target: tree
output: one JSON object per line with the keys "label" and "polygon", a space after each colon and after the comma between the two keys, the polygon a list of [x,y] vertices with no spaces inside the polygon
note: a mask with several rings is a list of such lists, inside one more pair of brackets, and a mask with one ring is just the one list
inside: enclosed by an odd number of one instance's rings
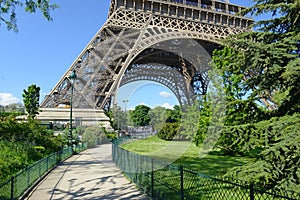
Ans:
{"label": "tree", "polygon": [[178,139],[182,139],[181,135],[179,134],[180,132],[179,130],[181,121],[182,113],[180,107],[177,105],[176,105],[172,108],[174,109],[166,109],[166,114],[165,119],[166,117],[165,123],[164,123],[162,128],[159,130],[158,134],[157,134],[160,139],[167,140]]}
{"label": "tree", "polygon": [[192,140],[195,141],[197,133],[199,122],[200,113],[199,104],[198,102],[194,102],[194,104],[190,106],[188,106],[182,114],[182,117],[180,127],[180,137],[186,139],[188,139],[187,138]]}
{"label": "tree", "polygon": [[299,153],[299,122],[300,100],[300,51],[300,20],[299,16],[300,10],[300,0],[253,0],[256,4],[252,7],[242,12],[257,15],[268,13],[272,13],[272,18],[260,21],[255,24],[257,31],[240,34],[230,37],[223,41],[224,49],[214,51],[213,59],[214,63],[213,68],[219,70],[223,78],[228,106],[226,124],[218,144],[229,153],[255,156],[257,161],[246,166],[234,170],[233,174],[248,181],[255,181],[259,184],[268,188],[278,188],[287,190],[300,188],[299,176],[300,172],[299,165],[300,160]]}
{"label": "tree", "polygon": [[[265,109],[259,107],[256,102],[263,101],[267,106],[270,105],[266,99],[268,97],[264,97],[261,95],[257,95],[257,89],[262,87],[252,85],[258,84],[262,84],[258,81],[254,81],[253,79],[258,79],[261,75],[258,73],[254,75],[248,76],[246,70],[255,71],[255,69],[250,69],[250,66],[246,64],[244,52],[241,53],[237,50],[231,47],[225,46],[222,50],[218,50],[214,51],[213,62],[212,66],[219,72],[223,80],[223,84],[226,101],[227,113],[226,112],[227,118],[225,123],[228,125],[241,124],[260,121],[266,117]],[[244,70],[247,66],[249,69]]]}
{"label": "tree", "polygon": [[227,143],[221,145],[231,152],[242,152],[254,155],[257,160],[241,167],[237,167],[226,174],[231,177],[233,176],[241,180],[251,181],[262,187],[269,188],[276,188],[284,190],[300,192],[300,169],[299,165],[300,161],[300,114],[295,114],[291,116],[277,117],[254,124],[247,124],[238,126],[226,127],[223,137],[228,137],[228,140],[222,140],[222,142],[227,141]]}
{"label": "tree", "polygon": [[113,119],[113,126],[112,126],[115,130],[122,129],[123,126],[125,121],[125,113],[121,108],[120,106],[116,106],[116,108],[114,108]]}
{"label": "tree", "polygon": [[207,135],[208,128],[210,124],[212,116],[212,108],[211,101],[208,100],[207,95],[203,95],[198,104],[199,108],[198,117],[197,115],[198,123],[197,131],[198,132],[194,133],[193,141],[197,146],[201,146],[204,140]]}
{"label": "tree", "polygon": [[222,74],[227,76],[228,83],[232,82],[234,87],[239,86],[241,95],[247,93],[255,101],[261,101],[270,110],[274,110],[273,114],[282,116],[288,113],[292,114],[300,111],[300,99],[299,85],[300,75],[299,71],[300,65],[300,45],[300,33],[300,19],[298,14],[300,11],[300,3],[296,0],[281,1],[273,0],[255,0],[256,5],[244,11],[245,13],[250,12],[256,15],[269,12],[273,14],[272,18],[256,22],[257,32],[249,32],[231,37],[224,41],[224,45],[226,48],[221,51],[215,51],[215,57],[218,61],[223,60],[222,63],[229,62],[228,65],[221,65]]}
{"label": "tree", "polygon": [[11,112],[20,113],[24,113],[25,111],[24,105],[23,105],[20,103],[13,103],[11,104],[10,104],[4,107],[5,112]]}
{"label": "tree", "polygon": [[174,139],[177,139],[179,135],[178,136],[180,124],[179,122],[171,122],[173,123],[168,122],[166,123],[165,123],[163,128],[158,132],[157,136],[161,139],[165,140],[170,141]]}
{"label": "tree", "polygon": [[50,15],[50,12],[59,7],[55,4],[51,4],[50,0],[25,0],[25,2],[21,0],[3,0],[5,1],[0,1],[0,26],[3,22],[5,24],[8,30],[12,30],[18,33],[16,8],[19,7],[25,7],[25,11],[29,13],[34,13],[38,10],[40,10],[45,18],[49,21],[53,20],[52,19]]}
{"label": "tree", "polygon": [[84,133],[83,134],[82,140],[87,143],[88,148],[91,148],[96,147],[100,132],[98,127],[89,127],[87,128],[86,128]]}
{"label": "tree", "polygon": [[180,122],[182,115],[182,113],[179,105],[176,105],[172,108],[174,109],[167,109],[167,117],[166,122],[171,123]]}
{"label": "tree", "polygon": [[284,34],[288,32],[295,32],[293,31],[300,32],[300,20],[299,16],[300,8],[300,4],[299,0],[253,0],[255,5],[243,11],[244,14],[249,13],[253,15],[258,16],[266,13],[270,13],[273,17],[271,19],[267,19],[256,22],[255,26],[257,27],[259,31],[262,31],[266,33],[270,32]]}
{"label": "tree", "polygon": [[87,143],[87,144],[89,148],[94,147],[99,144],[109,142],[110,139],[116,139],[116,135],[114,132],[110,132],[106,131],[104,127],[94,126],[88,126],[90,127],[86,127],[82,136],[82,141]]}
{"label": "tree", "polygon": [[28,87],[27,91],[25,90],[23,90],[23,95],[22,93],[23,99],[23,103],[24,101],[25,108],[28,114],[28,120],[30,121],[34,120],[35,117],[38,113],[39,103],[40,91],[40,87],[37,86],[33,84],[32,85]]}
{"label": "tree", "polygon": [[0,105],[0,118],[3,117],[14,117],[22,115],[25,113],[25,109],[24,105],[23,105],[20,103],[14,103],[4,106]]}
{"label": "tree", "polygon": [[150,108],[144,105],[139,105],[135,107],[135,111],[134,109],[130,114],[131,118],[133,121],[135,125],[140,126],[145,126],[149,125],[150,120],[149,114]]}
{"label": "tree", "polygon": [[158,131],[161,130],[166,122],[167,115],[166,108],[158,106],[158,107],[153,108],[149,111],[149,115],[150,119],[151,119],[149,124],[152,126],[153,126],[154,130]]}

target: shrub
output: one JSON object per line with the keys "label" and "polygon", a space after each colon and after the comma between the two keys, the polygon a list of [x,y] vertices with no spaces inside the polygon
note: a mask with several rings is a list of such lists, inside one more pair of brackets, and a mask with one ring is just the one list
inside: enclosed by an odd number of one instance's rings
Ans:
{"label": "shrub", "polygon": [[165,123],[164,127],[159,131],[157,135],[160,139],[167,140],[169,141],[174,139],[174,138],[178,132],[179,128],[179,123],[177,122],[173,123]]}

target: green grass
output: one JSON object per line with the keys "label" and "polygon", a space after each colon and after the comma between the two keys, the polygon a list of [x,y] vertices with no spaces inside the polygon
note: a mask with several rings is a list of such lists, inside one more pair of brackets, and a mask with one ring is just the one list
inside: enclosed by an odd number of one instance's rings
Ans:
{"label": "green grass", "polygon": [[162,140],[155,136],[140,140],[139,140],[128,143],[121,145],[121,147],[129,151],[139,154],[155,158],[190,168],[202,173],[213,176],[223,175],[234,167],[240,166],[249,163],[254,159],[245,157],[223,155],[219,152],[215,151],[200,157],[200,153],[201,149],[195,146],[193,143],[185,141],[166,141]]}
{"label": "green grass", "polygon": [[[151,137],[146,139],[134,141],[120,146],[122,148],[132,152],[166,161],[193,169],[193,170],[208,176],[193,173],[188,170],[183,170],[183,177],[180,173],[180,168],[173,165],[161,165],[160,162],[153,162],[154,170],[150,173],[141,173],[131,172],[127,173],[130,180],[131,180],[150,194],[157,199],[168,199],[177,200],[181,199],[180,193],[181,189],[181,183],[183,183],[183,192],[186,199],[226,199],[235,200],[250,199],[250,194],[249,183],[236,180],[230,180],[222,181],[222,175],[229,171],[234,167],[243,165],[253,161],[253,159],[245,157],[222,155],[220,151],[215,151],[200,157],[201,150],[193,144],[189,142],[172,141],[170,142],[161,140],[156,137]],[[140,162],[140,157],[125,153],[123,163],[126,167],[129,163],[131,170],[137,166],[137,169],[143,168],[147,169],[147,161]],[[276,197],[271,194],[255,192],[256,199],[273,199]],[[220,180],[209,177],[210,176],[218,176]],[[153,182],[153,193],[151,193],[151,185]],[[133,162],[127,162],[128,159]]]}

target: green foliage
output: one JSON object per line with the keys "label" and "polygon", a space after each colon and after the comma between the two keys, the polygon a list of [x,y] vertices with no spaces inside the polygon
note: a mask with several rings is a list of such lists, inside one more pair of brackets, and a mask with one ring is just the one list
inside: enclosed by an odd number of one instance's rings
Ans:
{"label": "green foliage", "polygon": [[103,133],[104,133],[106,137],[107,138],[103,138],[102,136],[102,142],[107,142],[107,139],[111,141],[112,140],[117,139],[117,135],[116,132],[111,131],[107,131],[105,127],[101,127],[102,134]]}
{"label": "green foliage", "polygon": [[29,86],[27,90],[23,90],[23,95],[22,93],[23,99],[23,100],[26,110],[28,114],[28,121],[32,121],[38,113],[39,104],[40,92],[40,87],[37,86],[33,84]]}
{"label": "green foliage", "polygon": [[171,123],[170,122],[166,122],[163,128],[158,132],[157,136],[161,139],[169,141],[175,139],[175,136],[178,135],[179,127],[180,126],[179,122],[175,122]]}
{"label": "green foliage", "polygon": [[25,141],[29,138],[31,137],[30,128],[29,124],[27,123],[16,123],[15,119],[10,117],[11,118],[2,119],[0,122],[0,139],[2,140],[6,140],[12,142]]}
{"label": "green foliage", "polygon": [[199,102],[199,115],[198,119],[199,119],[197,132],[196,133],[193,139],[193,141],[197,146],[201,146],[204,140],[207,135],[208,128],[210,124],[212,116],[212,108],[211,101],[208,101],[207,97],[208,96],[204,95]]}
{"label": "green foliage", "polygon": [[84,133],[83,134],[83,139],[82,137],[83,142],[87,143],[87,147],[90,148],[96,147],[98,138],[97,134],[100,133],[93,128],[86,128]]}
{"label": "green foliage", "polygon": [[18,32],[17,23],[17,16],[16,11],[17,7],[23,7],[24,5],[26,12],[30,13],[34,13],[38,10],[40,10],[45,18],[49,21],[53,20],[52,19],[50,15],[50,12],[56,8],[58,8],[57,4],[53,4],[49,1],[51,0],[26,0],[25,3],[25,7],[23,2],[24,1],[18,0],[7,0],[3,1],[0,1],[0,26],[3,22],[5,24],[8,30],[12,30],[16,32]]}
{"label": "green foliage", "polygon": [[174,109],[167,109],[167,117],[166,122],[171,123],[179,122],[181,119],[182,113],[180,107],[177,105],[176,105],[172,108]]}
{"label": "green foliage", "polygon": [[153,108],[149,111],[149,116],[151,120],[150,121],[149,125],[153,126],[155,131],[161,130],[163,127],[166,121],[167,117],[167,110],[163,107],[159,107],[161,106]]}
{"label": "green foliage", "polygon": [[69,145],[71,140],[74,145],[78,144],[80,141],[80,136],[82,136],[85,130],[85,128],[81,126],[77,126],[79,127],[76,127],[76,129],[72,128],[72,138],[71,135],[70,130],[67,126],[62,132],[62,134],[60,134],[61,137],[64,144],[65,145]]}
{"label": "green foliage", "polygon": [[213,60],[213,68],[218,70],[223,79],[223,83],[225,91],[227,104],[227,115],[224,128],[218,142],[218,147],[227,154],[236,154],[256,157],[257,161],[241,168],[237,168],[228,174],[240,179],[254,182],[268,188],[278,188],[289,190],[299,191],[300,180],[299,159],[299,132],[300,90],[300,75],[299,71],[300,67],[300,42],[300,20],[299,16],[300,8],[300,2],[292,0],[285,1],[281,0],[254,0],[256,5],[242,12],[257,15],[268,13],[272,14],[271,18],[260,21],[255,24],[259,31],[240,34],[230,37],[223,41],[224,49],[214,51]]}
{"label": "green foliage", "polygon": [[[179,137],[183,139],[186,139],[195,140],[195,136],[197,135],[197,131],[199,127],[200,110],[198,102],[195,102],[193,105],[189,106],[188,105],[183,113],[182,111],[182,120],[181,118]],[[199,137],[196,138],[200,139]]]}
{"label": "green foliage", "polygon": [[[278,101],[279,103],[278,114],[280,115],[284,115],[285,113],[290,114],[295,113],[299,113],[300,111],[300,89],[299,91],[300,85],[300,58],[298,58],[288,63],[282,76],[285,81],[284,82],[287,87],[288,88],[284,91],[285,90],[277,92],[280,96]],[[300,35],[299,33],[299,37],[298,41],[300,41]]]}
{"label": "green foliage", "polygon": [[62,147],[62,141],[60,137],[54,136],[53,132],[48,130],[41,126],[38,122],[24,123],[16,122],[14,118],[8,117],[10,118],[2,118],[0,121],[0,182],[5,180],[8,177],[12,175],[25,167],[29,164],[34,162],[44,157],[45,156],[57,151]]}
{"label": "green foliage", "polygon": [[279,118],[280,117],[275,117],[265,121],[261,121],[256,123],[252,123],[233,126],[225,126],[222,131],[221,137],[219,139],[218,143],[218,147],[228,154],[232,154],[247,155],[257,157],[260,152],[271,147],[273,145],[278,142],[278,138],[284,137],[288,130],[284,128],[288,127],[291,128],[295,126],[296,127],[300,120],[296,118],[300,115],[296,115],[292,117],[288,116]]}
{"label": "green foliage", "polygon": [[[225,154],[230,155],[247,155],[250,153],[248,148],[246,151],[246,143],[248,147],[252,142],[258,142],[259,140],[252,141],[256,138],[260,139],[264,136],[258,136],[259,132],[253,125],[254,124],[245,124],[247,125],[229,126],[224,126],[220,137],[217,144],[217,147],[221,149]],[[259,144],[255,144],[255,146],[251,150],[255,150],[258,145],[264,142],[262,140]]]}
{"label": "green foliage", "polygon": [[269,117],[269,115],[265,108],[261,107],[259,107],[255,101],[253,99],[249,98],[250,99],[239,100],[241,99],[229,101],[227,103],[227,110],[226,114],[227,116],[225,122],[226,125],[232,125],[230,126],[236,125],[252,123],[258,122],[262,120],[270,118]]}
{"label": "green foliage", "polygon": [[105,111],[105,115],[108,117],[109,117],[110,124],[112,128],[117,129],[117,126],[115,122],[114,115],[116,110],[115,106],[113,110],[111,109],[110,109],[107,111]]}
{"label": "green foliage", "polygon": [[87,143],[89,149],[90,148],[95,147],[99,144],[108,142],[113,139],[116,139],[117,137],[115,132],[111,132],[107,131],[106,130],[104,127],[94,126],[88,126],[90,127],[86,127],[84,132],[82,136],[82,141]]}
{"label": "green foliage", "polygon": [[254,6],[244,10],[243,13],[251,13],[256,16],[263,14],[268,13],[272,14],[272,18],[263,20],[256,22],[255,26],[259,28],[259,30],[266,32],[277,32],[282,33],[294,31],[299,31],[300,27],[300,20],[299,16],[300,10],[300,4],[299,0],[252,0],[255,4]]}
{"label": "green foliage", "polygon": [[[225,43],[226,46],[230,46],[233,50],[232,56],[228,57],[219,55],[223,53],[216,53],[216,57],[223,60],[227,59],[232,62],[229,66],[215,64],[222,72],[227,92],[229,94],[228,89],[232,93],[237,90],[239,97],[230,95],[239,99],[246,94],[253,100],[262,102],[268,109],[273,110],[277,108],[282,108],[279,112],[283,115],[286,113],[291,113],[291,109],[299,102],[297,90],[291,90],[294,88],[295,80],[299,80],[299,74],[295,70],[300,65],[298,55],[292,52],[297,51],[298,47],[297,41],[300,41],[300,36],[292,33],[287,33],[283,35],[274,33],[252,33],[246,33],[227,40]],[[283,102],[290,102],[290,107],[283,107],[281,106]],[[292,80],[283,74],[293,74],[294,76]],[[296,96],[291,100],[290,96]],[[280,98],[275,97],[281,94]],[[287,91],[291,91],[288,96]]]}
{"label": "green foliage", "polygon": [[30,152],[29,146],[23,143],[23,144],[18,142],[14,143],[7,141],[2,141],[1,139],[0,144],[0,150],[1,148],[0,155],[0,182],[4,181],[5,180],[11,175],[26,167],[30,162],[29,158],[27,157],[31,154],[27,154]]}
{"label": "green foliage", "polygon": [[[111,127],[115,130],[121,129],[125,122],[125,115],[124,111],[122,111],[121,107],[116,105],[113,107],[114,108],[105,113],[109,118],[110,119],[110,123]],[[127,118],[128,120],[128,117]]]}
{"label": "green foliage", "polygon": [[300,178],[300,170],[299,166],[300,162],[300,114],[296,114],[292,116],[277,117],[267,121],[262,121],[254,125],[248,125],[240,128],[243,130],[235,130],[234,134],[232,128],[224,133],[224,135],[231,133],[228,137],[232,140],[231,150],[233,149],[237,152],[242,152],[255,153],[257,161],[235,169],[227,175],[232,176],[249,181],[250,180],[263,187],[272,188],[277,188],[287,190],[293,190],[299,192]]}
{"label": "green foliage", "polygon": [[241,70],[243,63],[241,63],[243,55],[237,54],[237,50],[236,52],[233,48],[226,47],[226,45],[223,49],[219,50],[214,50],[213,55],[213,61],[212,65],[220,74],[223,80],[223,84],[225,91],[226,97],[227,95],[228,100],[236,99],[240,99],[246,94],[245,89],[246,91],[245,84],[243,78],[244,74]]}
{"label": "green foliage", "polygon": [[151,120],[149,116],[149,112],[150,108],[144,105],[139,105],[135,107],[135,108],[131,113],[130,111],[130,116],[136,126],[145,126],[149,125],[150,120]]}
{"label": "green foliage", "polygon": [[110,133],[106,133],[106,137],[110,140],[118,139],[117,138],[117,137],[116,133],[112,132]]}
{"label": "green foliage", "polygon": [[13,118],[24,114],[26,113],[21,112],[23,113],[13,112],[0,112],[0,118],[4,119],[7,118]]}
{"label": "green foliage", "polygon": [[20,103],[14,103],[4,106],[0,105],[0,116],[5,117],[3,116],[8,116],[12,115],[15,116],[21,115],[25,113],[25,107]]}
{"label": "green foliage", "polygon": [[262,102],[268,109],[273,111],[272,116],[279,116],[299,112],[299,89],[298,91],[300,75],[299,71],[300,61],[299,57],[300,53],[299,43],[300,39],[300,30],[298,13],[300,12],[300,5],[299,1],[295,1],[255,0],[256,4],[252,7],[243,11],[245,13],[249,12],[257,15],[268,12],[273,14],[272,18],[260,21],[256,24],[261,32],[250,32],[233,36],[224,41],[224,50],[215,52],[214,60],[216,68],[220,69],[224,77],[225,82],[229,84],[225,88],[231,87],[229,85],[232,81],[234,90],[240,90],[240,94],[248,94],[252,100]]}
{"label": "green foliage", "polygon": [[165,123],[164,123],[162,128],[159,130],[158,134],[157,134],[160,139],[167,140],[172,140],[176,138],[177,139],[181,138],[181,136],[179,133],[180,122],[182,114],[180,107],[177,105],[175,105],[173,110],[169,109],[166,109],[166,118]]}
{"label": "green foliage", "polygon": [[77,126],[75,131],[77,131],[75,132],[79,135],[77,136],[82,136],[85,130],[85,127],[83,126]]}

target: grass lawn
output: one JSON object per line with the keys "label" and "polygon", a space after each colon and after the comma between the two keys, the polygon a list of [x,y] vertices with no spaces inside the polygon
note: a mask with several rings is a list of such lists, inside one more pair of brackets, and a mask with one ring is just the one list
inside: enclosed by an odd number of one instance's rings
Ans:
{"label": "grass lawn", "polygon": [[233,156],[221,155],[219,152],[215,151],[200,157],[200,148],[196,147],[193,143],[189,142],[175,141],[166,141],[162,140],[155,136],[140,140],[139,140],[128,143],[121,145],[121,147],[129,151],[148,156],[180,165],[197,170],[198,172],[213,176],[222,175],[229,171],[232,167],[241,166],[254,160],[252,158]]}

